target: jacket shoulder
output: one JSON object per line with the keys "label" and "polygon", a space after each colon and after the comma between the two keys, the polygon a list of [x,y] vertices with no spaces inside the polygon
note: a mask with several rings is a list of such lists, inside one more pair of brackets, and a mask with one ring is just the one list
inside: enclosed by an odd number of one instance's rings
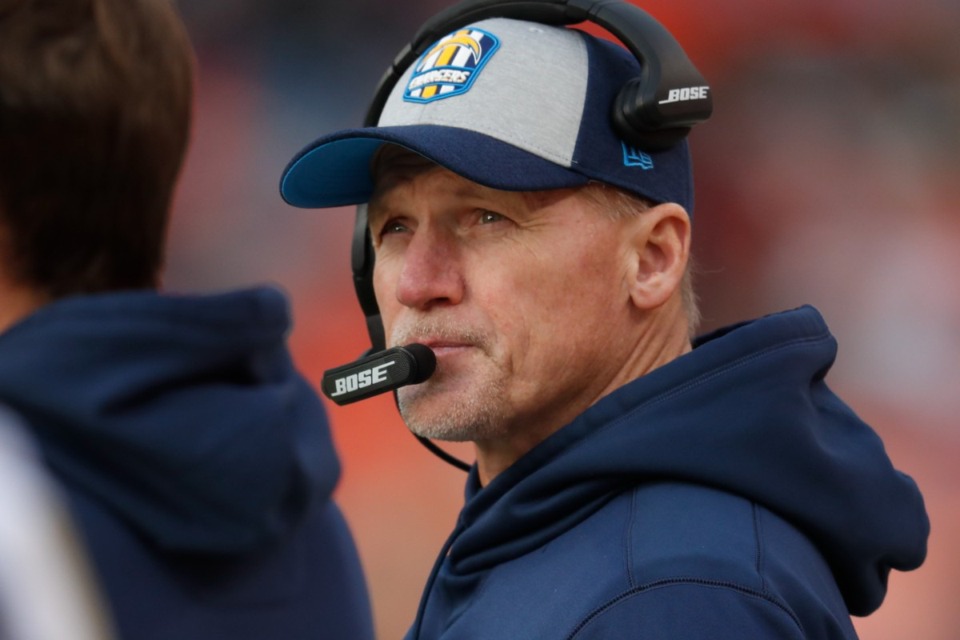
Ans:
{"label": "jacket shoulder", "polygon": [[750,592],[735,585],[680,579],[641,586],[604,605],[589,617],[569,636],[570,640],[602,639],[644,637],[645,632],[656,632],[657,637],[680,638],[709,638],[719,640],[750,638],[754,640],[803,640],[806,636],[799,621],[781,603],[760,593]]}

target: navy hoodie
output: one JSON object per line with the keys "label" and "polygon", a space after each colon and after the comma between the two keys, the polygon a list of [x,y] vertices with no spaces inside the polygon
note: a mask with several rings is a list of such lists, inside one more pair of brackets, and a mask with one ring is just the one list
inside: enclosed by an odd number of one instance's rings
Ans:
{"label": "navy hoodie", "polygon": [[307,382],[295,371],[285,342],[290,326],[289,307],[281,291],[267,287],[208,296],[173,296],[144,291],[74,297],[48,304],[0,335],[0,398],[27,422],[50,469],[63,486],[100,580],[120,637],[126,640],[259,639],[364,639],[374,637],[365,582],[351,534],[331,496],[341,472],[321,402]]}
{"label": "navy hoodie", "polygon": [[807,307],[719,331],[698,341],[693,351],[608,395],[481,488],[474,468],[468,479],[466,504],[429,580],[409,638],[462,640],[515,638],[558,639],[847,639],[856,637],[849,614],[867,615],[883,600],[889,571],[915,569],[924,559],[929,526],[921,495],[911,479],[893,468],[877,435],[825,385],[824,378],[836,355],[836,343],[816,310]]}

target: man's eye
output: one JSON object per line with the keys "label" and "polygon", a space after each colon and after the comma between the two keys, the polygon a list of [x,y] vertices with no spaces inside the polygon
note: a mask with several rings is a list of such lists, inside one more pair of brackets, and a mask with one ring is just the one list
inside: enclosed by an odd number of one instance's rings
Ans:
{"label": "man's eye", "polygon": [[492,211],[480,211],[479,222],[481,224],[489,224],[501,221],[505,219],[503,215]]}
{"label": "man's eye", "polygon": [[407,229],[406,225],[399,221],[389,221],[381,228],[380,233],[381,236],[396,233],[404,233]]}

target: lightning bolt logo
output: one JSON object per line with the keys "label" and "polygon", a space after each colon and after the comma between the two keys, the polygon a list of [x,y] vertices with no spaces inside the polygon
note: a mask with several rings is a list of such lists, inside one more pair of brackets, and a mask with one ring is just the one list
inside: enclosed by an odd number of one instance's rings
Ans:
{"label": "lightning bolt logo", "polygon": [[449,64],[455,54],[463,47],[470,49],[473,53],[475,59],[479,59],[482,51],[480,43],[470,35],[468,31],[460,31],[437,43],[429,50],[424,54],[423,58],[428,59],[440,51],[440,56],[435,64],[437,66],[444,66]]}
{"label": "lightning bolt logo", "polygon": [[405,101],[422,103],[463,93],[469,89],[479,72],[499,46],[500,42],[496,36],[480,29],[467,28],[452,33],[438,41],[423,54],[417,64],[404,94]]}

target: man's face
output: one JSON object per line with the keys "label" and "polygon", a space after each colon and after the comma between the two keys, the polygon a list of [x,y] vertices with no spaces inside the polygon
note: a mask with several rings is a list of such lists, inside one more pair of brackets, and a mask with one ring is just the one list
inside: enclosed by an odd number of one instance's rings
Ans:
{"label": "man's face", "polygon": [[628,289],[630,251],[624,236],[625,223],[601,212],[571,189],[523,194],[495,190],[473,183],[410,153],[390,149],[378,163],[375,192],[369,206],[370,227],[376,254],[374,286],[389,346],[421,342],[437,354],[437,371],[427,382],[399,390],[400,409],[408,426],[418,435],[446,440],[507,441],[527,449],[573,418],[614,387],[632,342],[627,328],[631,313]]}

